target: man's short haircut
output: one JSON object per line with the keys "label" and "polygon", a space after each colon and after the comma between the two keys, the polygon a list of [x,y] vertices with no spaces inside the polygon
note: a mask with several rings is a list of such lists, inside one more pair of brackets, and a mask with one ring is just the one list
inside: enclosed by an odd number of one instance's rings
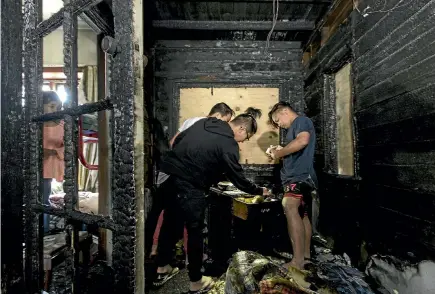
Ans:
{"label": "man's short haircut", "polygon": [[269,123],[272,125],[276,128],[278,128],[279,127],[277,123],[273,120],[273,116],[276,112],[281,111],[281,110],[286,108],[294,112],[295,112],[291,105],[287,102],[283,101],[279,101],[281,102],[276,103],[269,112],[268,115],[269,119]]}
{"label": "man's short haircut", "polygon": [[231,122],[235,125],[241,125],[245,127],[247,132],[251,136],[257,132],[257,128],[258,128],[256,120],[260,118],[262,114],[262,110],[251,107],[248,107],[250,108],[246,109],[245,113],[240,114],[234,118]]}
{"label": "man's short haircut", "polygon": [[218,113],[222,116],[226,116],[230,115],[231,117],[235,115],[235,112],[225,103],[221,102],[213,106],[210,111],[209,116],[214,114]]}

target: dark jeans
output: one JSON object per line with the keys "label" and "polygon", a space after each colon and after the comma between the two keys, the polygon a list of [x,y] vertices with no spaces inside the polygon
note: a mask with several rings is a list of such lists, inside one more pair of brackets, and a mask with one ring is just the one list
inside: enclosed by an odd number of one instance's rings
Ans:
{"label": "dark jeans", "polygon": [[159,238],[158,247],[157,265],[162,267],[171,263],[173,248],[182,235],[184,225],[186,226],[188,234],[188,245],[187,252],[189,260],[188,268],[190,281],[194,282],[198,281],[203,277],[201,272],[203,256],[203,233],[206,204],[205,192],[196,188],[189,183],[172,177],[159,187],[159,190],[169,191],[169,185],[172,191],[164,195],[164,205],[163,207],[165,211],[164,218]]}
{"label": "dark jeans", "polygon": [[164,203],[166,196],[171,194],[176,193],[176,191],[173,183],[173,179],[169,178],[162,184],[158,187],[153,187],[151,194],[152,199],[151,208],[147,215],[145,226],[145,253],[147,257],[150,254],[153,242],[153,237],[158,221],[159,217],[161,213],[164,208]]}
{"label": "dark jeans", "polygon": [[[49,196],[50,196],[52,191],[51,188],[52,179],[44,179],[43,184],[44,182],[43,189],[43,204],[46,205],[50,205],[49,200]],[[43,221],[44,233],[45,233],[49,232],[50,228],[50,215],[48,214],[43,214]]]}

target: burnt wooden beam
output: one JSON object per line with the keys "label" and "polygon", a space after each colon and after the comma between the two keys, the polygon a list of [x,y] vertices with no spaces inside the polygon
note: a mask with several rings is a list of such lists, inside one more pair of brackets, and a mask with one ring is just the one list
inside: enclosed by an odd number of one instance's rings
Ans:
{"label": "burnt wooden beam", "polygon": [[[64,32],[63,36],[64,54],[64,73],[66,77],[66,87],[69,95],[68,99],[64,105],[65,109],[75,109],[78,105],[78,81],[77,77],[78,57],[78,23],[77,14],[74,13],[74,8],[73,4],[78,3],[71,0],[64,0],[64,5],[63,28]],[[66,211],[73,211],[78,208],[78,143],[78,117],[66,115],[64,119],[64,149],[65,171],[63,188],[65,193],[64,201]],[[78,245],[79,237],[78,233],[79,229],[77,224],[71,219],[67,218],[65,222],[65,230],[71,241],[68,249],[65,253],[65,260],[67,280],[70,279],[72,287],[72,293],[82,293],[78,283],[79,271],[78,265],[79,263],[79,257],[77,253],[79,249]]]}
{"label": "burnt wooden beam", "polygon": [[23,131],[26,127],[22,114],[22,73],[23,59],[22,50],[16,50],[23,47],[23,26],[22,5],[21,1],[1,1],[1,16],[0,20],[1,40],[1,85],[0,89],[1,95],[1,122],[2,128],[1,143],[1,230],[4,236],[12,236],[2,243],[1,270],[2,277],[1,288],[1,293],[25,293],[23,273],[23,255],[22,244],[24,240],[23,233],[23,175],[22,171],[23,165]]}
{"label": "burnt wooden beam", "polygon": [[[214,2],[221,3],[225,2],[240,3],[268,3],[272,4],[272,0],[218,0],[161,0],[159,1],[172,2],[206,2],[204,3],[210,2]],[[332,3],[332,0],[279,0],[280,3],[304,4],[318,4],[327,5]]]}
{"label": "burnt wooden beam", "polygon": [[[43,109],[42,92],[43,74],[42,38],[34,38],[34,34],[35,30],[42,19],[42,0],[24,0],[24,7],[23,56],[23,67],[25,95],[24,93],[25,104],[23,132],[23,140],[24,150],[23,154],[24,160],[23,168],[24,174],[24,206],[25,244],[26,248],[25,253],[25,273],[26,293],[37,293],[41,292],[43,281],[43,266],[42,262],[43,256],[43,239],[41,227],[43,226],[42,215],[32,211],[31,206],[39,202],[43,199],[42,182],[43,169],[42,134],[42,127],[31,122],[32,117],[43,114]],[[14,49],[21,51],[19,47]]]}
{"label": "burnt wooden beam", "polygon": [[113,15],[109,6],[105,3],[101,3],[100,5],[92,7],[88,10],[84,11],[79,17],[84,21],[98,34],[102,34],[105,36],[114,36],[114,30]]}
{"label": "burnt wooden beam", "polygon": [[[202,21],[180,20],[154,20],[152,24],[154,28],[187,30],[219,30],[238,31],[251,30],[255,31],[270,30],[273,25],[272,21]],[[274,31],[295,31],[314,30],[315,23],[311,21],[278,21],[275,26]]]}
{"label": "burnt wooden beam", "polygon": [[124,228],[123,232],[113,232],[113,267],[115,274],[115,293],[145,293],[144,253],[144,216],[145,178],[147,178],[149,167],[145,160],[149,155],[143,147],[151,143],[147,135],[149,132],[148,117],[144,103],[143,78],[144,52],[143,43],[143,10],[144,0],[112,0],[112,7],[118,52],[115,58],[111,59],[109,68],[110,76],[110,96],[113,97],[114,111],[111,121],[113,128],[113,147],[112,168],[113,172],[112,187],[112,217],[116,224]]}
{"label": "burnt wooden beam", "polygon": [[48,35],[55,30],[61,26],[64,18],[65,10],[69,11],[76,16],[80,14],[94,6],[103,1],[104,0],[78,0],[67,4],[54,14],[48,19],[39,23],[36,28],[34,34],[35,37],[44,37]]}

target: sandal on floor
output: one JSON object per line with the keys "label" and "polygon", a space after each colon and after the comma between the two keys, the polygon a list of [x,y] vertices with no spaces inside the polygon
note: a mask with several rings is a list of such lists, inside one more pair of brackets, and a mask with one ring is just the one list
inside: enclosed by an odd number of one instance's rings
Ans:
{"label": "sandal on floor", "polygon": [[214,287],[215,283],[213,280],[212,282],[203,288],[199,290],[195,291],[190,290],[187,292],[184,293],[186,294],[204,294],[209,292]]}
{"label": "sandal on floor", "polygon": [[173,270],[169,273],[158,273],[157,276],[156,280],[153,282],[153,286],[158,287],[162,286],[171,279],[179,273],[179,269],[176,267],[172,269]]}

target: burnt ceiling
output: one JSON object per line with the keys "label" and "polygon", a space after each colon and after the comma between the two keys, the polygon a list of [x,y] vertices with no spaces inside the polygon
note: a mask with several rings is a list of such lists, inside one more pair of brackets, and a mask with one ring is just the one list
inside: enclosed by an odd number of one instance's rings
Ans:
{"label": "burnt ceiling", "polygon": [[[209,1],[203,0],[155,0],[150,2],[150,7],[145,9],[145,16],[149,23],[153,39],[168,40],[178,40],[182,39],[195,40],[266,40],[272,27],[274,0],[213,0]],[[317,22],[327,10],[331,2],[327,0],[279,0],[274,2],[278,4],[277,22],[270,40],[279,41],[307,41]]]}

